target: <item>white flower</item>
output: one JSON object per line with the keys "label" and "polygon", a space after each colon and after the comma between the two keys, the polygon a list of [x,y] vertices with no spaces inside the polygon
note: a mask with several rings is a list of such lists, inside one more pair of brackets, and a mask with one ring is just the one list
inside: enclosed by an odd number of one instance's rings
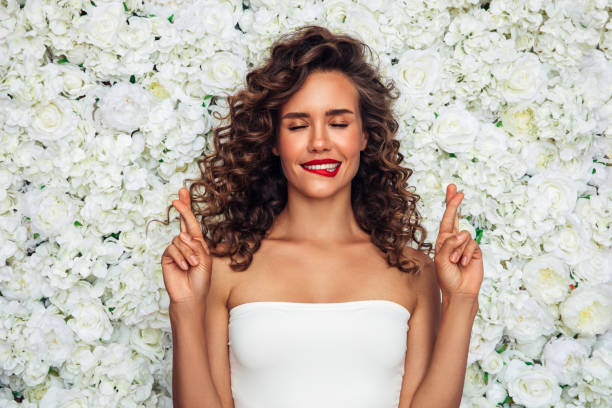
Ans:
{"label": "white flower", "polygon": [[581,371],[583,362],[589,355],[589,351],[585,345],[578,341],[572,338],[553,338],[545,346],[542,355],[543,364],[557,375],[561,384],[565,384],[574,385],[581,377]]}
{"label": "white flower", "polygon": [[534,118],[534,114],[532,108],[528,106],[518,105],[513,105],[502,112],[501,119],[503,128],[514,136],[528,141],[537,139],[537,127]]}
{"label": "white flower", "polygon": [[593,49],[590,54],[584,56],[580,64],[580,75],[576,77],[578,85],[582,91],[585,104],[591,109],[598,109],[612,97],[612,61],[608,60],[600,50]]}
{"label": "white flower", "polygon": [[96,46],[103,49],[110,49],[115,46],[117,39],[117,35],[120,29],[125,23],[125,18],[123,6],[120,2],[115,2],[105,3],[99,2],[94,6],[87,2],[86,7],[87,15],[82,17],[80,27],[85,34],[87,41]]}
{"label": "white flower", "polygon": [[522,279],[526,288],[532,296],[545,303],[550,304],[556,303],[564,300],[569,291],[570,278],[568,266],[556,257],[550,254],[545,254],[531,260],[524,266],[523,270]]}
{"label": "white flower", "polygon": [[47,186],[42,189],[33,189],[24,194],[23,209],[24,215],[30,218],[34,230],[38,231],[47,236],[51,236],[61,232],[76,220],[77,204],[60,188],[51,186]]}
{"label": "white flower", "polygon": [[525,343],[535,340],[541,335],[546,335],[554,332],[554,320],[547,309],[540,304],[537,300],[531,297],[524,291],[520,291],[514,296],[507,295],[505,299],[504,310],[505,316],[503,316],[508,334]]}
{"label": "white flower", "polygon": [[128,24],[124,26],[122,30],[117,34],[122,44],[127,48],[135,49],[140,54],[149,55],[153,50],[152,25],[151,19],[137,16],[133,16],[128,19]]}
{"label": "white flower", "polygon": [[232,91],[240,83],[241,83],[246,72],[246,63],[243,58],[230,52],[223,51],[215,53],[202,67],[205,68],[200,77],[202,83],[210,93],[214,93],[226,91]]}
{"label": "white flower", "polygon": [[497,351],[493,351],[486,357],[480,361],[480,365],[482,369],[490,374],[497,374],[503,369],[504,365],[504,360]]}
{"label": "white flower", "polygon": [[147,169],[143,168],[139,168],[136,166],[127,167],[123,170],[124,176],[124,186],[126,190],[138,190],[147,187],[147,179],[148,173]]}
{"label": "white flower", "polygon": [[72,318],[68,320],[68,325],[83,342],[90,343],[98,343],[100,340],[105,341],[109,340],[113,330],[113,328],[107,315],[99,303],[93,300],[89,300],[75,305],[71,311]]}
{"label": "white flower", "polygon": [[533,101],[540,93],[540,91],[545,84],[546,79],[545,72],[537,56],[532,53],[525,53],[510,64],[502,64],[498,65],[492,69],[492,74],[498,79],[503,96],[508,103],[527,102]]}
{"label": "white flower", "polygon": [[76,129],[78,122],[78,118],[73,111],[70,102],[60,97],[47,103],[42,103],[36,105],[29,131],[31,136],[34,140],[39,140],[43,142],[56,140],[67,136]]}
{"label": "white flower", "polygon": [[435,141],[441,148],[450,153],[459,152],[466,152],[471,150],[475,138],[479,131],[479,122],[470,112],[460,107],[449,107],[441,111],[433,126],[432,133]]}
{"label": "white flower", "polygon": [[572,330],[586,336],[591,336],[602,333],[611,327],[612,323],[612,285],[589,286],[588,284],[582,284],[572,292],[568,298],[560,305],[560,310],[563,322]]}
{"label": "white flower", "polygon": [[578,184],[571,178],[569,174],[563,174],[558,171],[551,171],[553,170],[537,174],[529,179],[527,191],[530,199],[530,205],[533,210],[533,220],[539,221],[548,216],[554,219],[562,219],[573,211],[576,204],[578,193]]}
{"label": "white flower", "polygon": [[399,79],[399,83],[403,85],[403,89],[408,95],[415,96],[425,96],[434,91],[439,86],[440,70],[441,63],[439,54],[433,50],[407,50],[404,54],[400,56],[399,61],[394,67],[394,74]]}
{"label": "white flower", "polygon": [[151,95],[140,86],[135,84],[120,82],[109,89],[102,99],[99,110],[99,115],[106,125],[117,130],[129,133],[144,125],[148,121],[151,103]]}
{"label": "white flower", "polygon": [[490,123],[482,123],[479,131],[476,136],[476,140],[475,144],[477,148],[475,153],[480,157],[494,159],[507,152],[509,142],[509,138],[502,128]]}
{"label": "white flower", "polygon": [[561,390],[559,386],[558,381],[554,374],[539,365],[527,365],[518,359],[514,359],[509,362],[505,375],[505,380],[507,384],[509,394],[513,399],[515,403],[522,404],[531,408],[549,408],[560,400]]}
{"label": "white flower", "polygon": [[160,342],[162,335],[161,330],[156,328],[147,328],[143,329],[133,328],[130,333],[130,344],[135,350],[144,355],[153,361],[160,361],[164,355],[164,350]]}
{"label": "white flower", "polygon": [[586,246],[584,259],[576,264],[574,268],[573,274],[583,282],[588,282],[591,284],[607,283],[612,281],[612,253],[608,250],[607,250]]}
{"label": "white flower", "polygon": [[463,391],[466,396],[474,397],[479,396],[483,394],[486,387],[484,380],[484,372],[480,369],[476,363],[473,363],[466,367],[466,372]]}
{"label": "white flower", "polygon": [[88,389],[83,390],[74,388],[70,389],[63,388],[59,385],[55,385],[48,388],[46,392],[40,401],[40,407],[53,407],[76,408],[87,408],[89,406],[89,400],[87,394],[91,393]]}

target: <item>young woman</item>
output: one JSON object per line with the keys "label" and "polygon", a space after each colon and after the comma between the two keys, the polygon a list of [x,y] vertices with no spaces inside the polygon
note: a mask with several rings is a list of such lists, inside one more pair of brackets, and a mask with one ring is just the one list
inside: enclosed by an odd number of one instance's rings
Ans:
{"label": "young woman", "polygon": [[468,231],[458,231],[457,209],[464,196],[451,183],[446,190],[446,209],[441,220],[433,261],[422,249],[431,250],[415,204],[420,197],[406,188],[411,170],[400,166],[403,158],[394,135],[398,128],[391,109],[393,85],[383,86],[375,69],[365,61],[366,45],[347,35],[336,35],[321,27],[306,26],[276,41],[265,64],[246,75],[247,88],[229,98],[229,125],[214,130],[214,152],[200,161],[201,178],[179,192],[179,198],[171,204],[180,214],[180,233],[162,254],[163,279],[171,300],[170,312],[173,340],[173,398],[175,407],[271,408],[280,407],[458,407],[462,394],[471,328],[478,308],[477,298],[483,274],[482,253]]}

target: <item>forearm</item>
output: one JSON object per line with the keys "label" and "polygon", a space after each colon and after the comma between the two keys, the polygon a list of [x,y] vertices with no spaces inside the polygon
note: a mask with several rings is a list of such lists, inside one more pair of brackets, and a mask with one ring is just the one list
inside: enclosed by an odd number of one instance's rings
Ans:
{"label": "forearm", "polygon": [[478,299],[466,297],[443,297],[441,311],[441,321],[429,368],[412,401],[411,408],[452,408],[459,407],[463,390],[471,332],[475,316],[478,310]]}
{"label": "forearm", "polygon": [[172,331],[173,357],[172,378],[173,406],[177,408],[206,407],[221,408],[220,399],[213,383],[208,359],[205,330],[205,305],[187,303],[171,304],[169,309]]}

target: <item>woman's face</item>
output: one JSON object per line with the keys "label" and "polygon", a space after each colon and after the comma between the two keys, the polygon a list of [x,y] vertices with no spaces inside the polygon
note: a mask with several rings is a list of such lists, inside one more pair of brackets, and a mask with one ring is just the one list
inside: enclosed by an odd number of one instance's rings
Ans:
{"label": "woman's face", "polygon": [[[359,167],[361,150],[365,149],[367,142],[367,135],[362,132],[362,126],[358,103],[358,93],[351,81],[346,75],[339,71],[317,72],[310,73],[302,86],[281,108],[278,134],[278,144],[272,150],[275,155],[280,156],[283,171],[290,187],[293,186],[309,196],[320,197],[331,195],[340,189],[349,186]],[[334,172],[328,172],[324,169],[318,170],[321,174],[309,171],[304,166],[305,162],[330,158],[341,163]]]}

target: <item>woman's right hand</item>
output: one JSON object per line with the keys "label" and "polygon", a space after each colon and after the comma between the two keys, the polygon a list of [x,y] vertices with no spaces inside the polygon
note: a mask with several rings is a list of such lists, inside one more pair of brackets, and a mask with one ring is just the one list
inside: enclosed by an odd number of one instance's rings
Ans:
{"label": "woman's right hand", "polygon": [[172,204],[180,214],[180,234],[175,237],[162,255],[161,262],[165,287],[169,295],[171,303],[194,302],[204,303],[208,294],[210,284],[212,260],[209,250],[204,240],[200,226],[191,209],[190,196],[189,191],[182,187],[179,191],[179,200],[174,200]]}

